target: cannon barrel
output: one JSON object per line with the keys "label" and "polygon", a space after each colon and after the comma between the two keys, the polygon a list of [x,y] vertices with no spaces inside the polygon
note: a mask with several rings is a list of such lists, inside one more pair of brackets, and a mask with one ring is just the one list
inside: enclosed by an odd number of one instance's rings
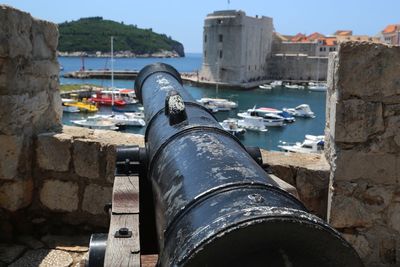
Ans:
{"label": "cannon barrel", "polygon": [[145,140],[148,160],[147,175],[151,182],[154,196],[155,213],[160,255],[158,262],[159,266],[348,266],[362,266],[360,259],[354,249],[341,237],[339,233],[319,218],[310,214],[299,200],[279,187],[247,152],[245,148],[235,137],[224,131],[211,113],[196,102],[184,88],[179,73],[171,66],[159,63],[147,66],[141,70],[136,80],[135,86],[136,94],[144,107],[147,126]]}

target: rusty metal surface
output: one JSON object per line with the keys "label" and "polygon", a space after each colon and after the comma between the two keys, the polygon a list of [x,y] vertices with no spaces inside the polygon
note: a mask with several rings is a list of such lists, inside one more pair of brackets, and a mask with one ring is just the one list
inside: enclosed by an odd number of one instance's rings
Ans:
{"label": "rusty metal surface", "polygon": [[[323,221],[308,213],[302,203],[293,196],[279,188],[272,178],[257,164],[238,140],[225,132],[211,114],[196,104],[174,73],[168,74],[172,67],[159,64],[152,69],[152,64],[139,74],[136,90],[145,108],[146,121],[149,122],[145,137],[147,153],[149,159],[147,173],[153,189],[158,239],[160,252],[159,259],[159,266],[250,266],[243,260],[250,261],[251,266],[263,266],[267,263],[271,266],[362,266],[359,256],[338,233]],[[165,104],[171,95],[179,97],[179,112],[185,112],[185,116],[171,120],[169,112],[165,112]]]}

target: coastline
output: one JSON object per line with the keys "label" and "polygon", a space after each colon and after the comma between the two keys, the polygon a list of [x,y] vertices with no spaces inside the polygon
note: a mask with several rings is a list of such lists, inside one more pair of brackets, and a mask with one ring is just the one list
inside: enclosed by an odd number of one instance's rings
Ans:
{"label": "coastline", "polygon": [[[136,54],[130,51],[115,51],[113,57],[118,58],[181,58],[181,56],[175,51],[174,51],[163,50],[158,52],[152,53]],[[109,52],[103,52],[99,51],[93,52],[80,51],[68,52],[57,51],[57,56],[60,57],[86,57],[103,58],[107,58],[111,57],[111,53]]]}

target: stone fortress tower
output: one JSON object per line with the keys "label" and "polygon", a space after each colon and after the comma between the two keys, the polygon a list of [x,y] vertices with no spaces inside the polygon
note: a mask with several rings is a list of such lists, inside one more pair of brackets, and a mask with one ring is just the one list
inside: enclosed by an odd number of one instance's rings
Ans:
{"label": "stone fortress tower", "polygon": [[274,29],[272,18],[263,16],[249,17],[242,11],[226,10],[224,11],[216,11],[207,15],[204,23],[203,46],[203,61],[202,68],[200,72],[200,81],[214,83],[215,82],[219,83],[240,84],[246,88],[245,84],[265,80],[266,78],[268,58],[270,57]]}

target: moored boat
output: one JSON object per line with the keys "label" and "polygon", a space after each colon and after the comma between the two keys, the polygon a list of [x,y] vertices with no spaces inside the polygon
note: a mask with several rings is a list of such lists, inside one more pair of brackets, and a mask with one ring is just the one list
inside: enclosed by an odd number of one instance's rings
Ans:
{"label": "moored boat", "polygon": [[67,108],[73,111],[66,111],[69,112],[97,112],[98,110],[98,108],[93,104],[89,102],[84,101],[80,101],[73,99],[63,99],[62,101],[63,105],[63,109],[65,112]]}
{"label": "moored boat", "polygon": [[323,136],[306,135],[304,141],[300,143],[301,142],[296,142],[296,143],[292,145],[288,144],[282,145],[278,145],[278,147],[282,150],[287,152],[304,153],[322,153],[324,148],[324,136]]}
{"label": "moored boat", "polygon": [[317,83],[314,85],[312,85],[308,87],[309,90],[314,91],[322,92],[327,91],[327,85],[324,83]]}
{"label": "moored boat", "polygon": [[283,110],[292,115],[298,117],[315,118],[315,115],[308,104],[302,104],[294,108],[284,108]]}
{"label": "moored boat", "polygon": [[71,122],[76,125],[79,126],[91,129],[95,129],[112,130],[118,130],[118,128],[116,124],[110,120],[99,117],[91,116],[93,117],[88,117],[87,119],[77,120],[72,120]]}
{"label": "moored boat", "polygon": [[198,100],[197,101],[197,102],[205,106],[207,106],[208,105],[213,107],[214,105],[218,110],[219,111],[228,111],[237,107],[238,106],[235,102],[220,98],[202,98]]}
{"label": "moored boat", "polygon": [[88,118],[97,118],[101,119],[108,120],[118,126],[121,125],[128,126],[143,127],[147,125],[143,119],[131,114],[127,113],[124,114],[120,114],[102,115],[96,115]]}
{"label": "moored boat", "polygon": [[264,84],[257,86],[261,89],[267,90],[271,90],[272,89],[272,85],[268,84]]}
{"label": "moored boat", "polygon": [[90,98],[89,101],[103,105],[107,105],[112,106],[110,105],[122,106],[126,105],[126,102],[124,100],[117,98],[113,98],[111,94],[104,94],[100,92],[98,92]]}
{"label": "moored boat", "polygon": [[238,125],[238,120],[229,118],[230,119],[225,120],[221,123],[220,124],[223,128],[226,131],[237,137],[243,136],[246,132],[246,130]]}
{"label": "moored boat", "polygon": [[250,116],[244,115],[241,120],[238,120],[238,126],[246,129],[247,130],[262,132],[267,132],[268,130],[264,124],[263,119],[262,117],[258,117]]}
{"label": "moored boat", "polygon": [[256,111],[258,110],[254,108],[252,109],[247,110],[247,112],[239,113],[237,115],[242,118],[253,117],[258,117],[262,118],[262,119],[264,126],[283,126],[285,121],[283,117],[277,114],[269,112],[264,112]]}

